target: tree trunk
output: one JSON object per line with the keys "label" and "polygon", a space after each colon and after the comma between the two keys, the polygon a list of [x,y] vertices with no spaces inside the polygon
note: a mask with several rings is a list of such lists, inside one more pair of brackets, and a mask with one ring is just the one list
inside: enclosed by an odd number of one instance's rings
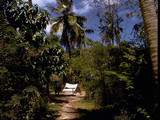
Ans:
{"label": "tree trunk", "polygon": [[50,93],[49,92],[49,82],[47,82],[47,83],[46,91],[48,98]]}
{"label": "tree trunk", "polygon": [[27,1],[32,5],[32,0]]}
{"label": "tree trunk", "polygon": [[49,92],[50,79],[51,71],[48,69],[47,69],[45,74],[46,80],[47,78],[46,89],[46,94],[48,97],[49,99],[50,97],[50,90]]}
{"label": "tree trunk", "polygon": [[158,20],[157,16],[156,11],[153,0],[139,0],[140,5],[141,9],[144,22],[144,26],[147,34],[148,42],[150,50],[150,54],[152,63],[153,71],[155,82],[155,92],[156,102],[157,104],[159,100],[158,98],[159,94],[158,96]]}
{"label": "tree trunk", "polygon": [[71,52],[70,43],[68,46],[69,58],[71,58]]}
{"label": "tree trunk", "polygon": [[[145,29],[147,33],[147,36],[150,49],[150,54],[152,61],[153,71],[155,80],[156,79],[158,79],[158,22],[156,12],[154,5],[153,0],[139,0],[141,9],[142,10],[142,14],[144,22]],[[156,85],[157,83],[159,81],[156,81]]]}

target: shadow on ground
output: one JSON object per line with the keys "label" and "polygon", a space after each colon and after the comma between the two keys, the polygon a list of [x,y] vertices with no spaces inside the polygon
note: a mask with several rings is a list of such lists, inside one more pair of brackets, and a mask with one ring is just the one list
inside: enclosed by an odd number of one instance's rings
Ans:
{"label": "shadow on ground", "polygon": [[84,109],[78,109],[78,112],[80,116],[79,117],[79,118],[73,120],[113,120],[114,116],[116,111],[110,110],[96,110],[88,111]]}
{"label": "shadow on ground", "polygon": [[53,102],[60,103],[69,103],[70,100],[74,98],[71,98],[76,96],[74,95],[50,95],[50,97]]}
{"label": "shadow on ground", "polygon": [[57,96],[53,95],[52,97],[51,95],[52,100],[57,103],[66,103],[64,104],[63,104],[61,108],[62,108],[59,115],[55,117],[58,119],[56,120],[113,120],[114,116],[117,112],[115,109],[101,109],[89,111],[89,110],[79,108],[75,108],[71,105],[70,104],[70,103],[78,98],[79,97],[75,97],[75,95],[61,95]]}

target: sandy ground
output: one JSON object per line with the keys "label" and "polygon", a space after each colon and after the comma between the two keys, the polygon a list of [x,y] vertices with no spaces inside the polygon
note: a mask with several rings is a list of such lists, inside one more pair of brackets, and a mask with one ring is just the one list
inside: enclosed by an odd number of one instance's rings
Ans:
{"label": "sandy ground", "polygon": [[61,101],[62,105],[61,110],[59,112],[59,117],[55,120],[73,120],[79,117],[77,116],[79,115],[78,112],[78,108],[75,108],[77,107],[71,105],[72,102],[77,101],[83,98],[85,96],[81,95],[61,95],[63,96],[58,96],[55,98],[57,101]]}

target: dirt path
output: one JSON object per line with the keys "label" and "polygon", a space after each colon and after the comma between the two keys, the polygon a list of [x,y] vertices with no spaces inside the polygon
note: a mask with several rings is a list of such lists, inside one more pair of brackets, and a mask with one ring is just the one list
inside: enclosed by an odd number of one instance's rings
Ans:
{"label": "dirt path", "polygon": [[73,120],[79,117],[77,116],[79,115],[78,112],[78,108],[75,108],[77,107],[71,105],[72,102],[77,101],[83,98],[83,96],[79,95],[62,95],[64,96],[60,96],[56,98],[56,100],[60,100],[62,102],[62,106],[60,111],[59,112],[59,117],[55,120]]}

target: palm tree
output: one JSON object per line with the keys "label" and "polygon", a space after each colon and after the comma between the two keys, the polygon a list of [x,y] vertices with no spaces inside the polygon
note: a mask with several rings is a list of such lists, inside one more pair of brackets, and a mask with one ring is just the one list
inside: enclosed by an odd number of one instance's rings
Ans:
{"label": "palm tree", "polygon": [[150,54],[152,63],[153,71],[155,82],[156,87],[155,90],[156,102],[160,101],[159,100],[158,95],[159,97],[158,87],[159,83],[158,85],[158,20],[157,20],[158,18],[156,12],[156,11],[153,0],[139,0],[140,5],[142,13],[143,20],[144,22],[144,26],[147,34],[148,42],[150,50]]}
{"label": "palm tree", "polygon": [[[48,8],[53,12],[57,13],[59,16],[51,19],[51,24],[53,24],[51,28],[51,34],[54,35],[58,32],[59,39],[60,38],[61,38],[60,43],[62,45],[65,47],[66,47],[66,51],[68,52],[70,57],[71,57],[71,50],[76,44],[79,48],[80,47],[80,43],[85,42],[80,39],[80,38],[84,37],[87,30],[84,28],[82,23],[86,21],[87,20],[86,18],[82,16],[77,16],[74,12],[73,14],[72,9],[73,1],[71,0],[56,0],[58,4],[58,7],[54,8],[56,7],[45,6]],[[61,37],[60,36],[61,33]]]}
{"label": "palm tree", "polygon": [[74,37],[73,44],[77,46],[78,49],[81,49],[84,44],[84,48],[85,47],[87,42],[88,45],[89,43],[89,41],[88,36],[87,38],[85,34],[87,33],[90,34],[94,32],[92,29],[86,29],[84,26],[84,22],[88,21],[87,20],[84,16],[75,16],[77,17],[77,21],[78,25],[82,27],[84,29],[80,31],[79,32],[79,33],[77,37],[76,36],[76,40]]}
{"label": "palm tree", "polygon": [[116,17],[110,12],[105,12],[105,14],[104,18],[100,19],[100,22],[103,24],[99,27],[101,31],[100,32],[101,38],[102,36],[102,41],[107,43],[108,42],[114,43],[114,41],[119,44],[121,36],[121,32],[124,30],[120,27],[119,28],[119,23],[123,21],[123,19],[121,18],[116,19]]}
{"label": "palm tree", "polygon": [[[158,23],[156,11],[154,5],[153,0],[139,0],[141,9],[142,10],[142,14],[144,22],[144,26],[146,31],[149,45],[150,49],[150,54],[152,61],[153,70],[154,76],[155,79],[158,80]],[[159,81],[155,81],[157,82]]]}

